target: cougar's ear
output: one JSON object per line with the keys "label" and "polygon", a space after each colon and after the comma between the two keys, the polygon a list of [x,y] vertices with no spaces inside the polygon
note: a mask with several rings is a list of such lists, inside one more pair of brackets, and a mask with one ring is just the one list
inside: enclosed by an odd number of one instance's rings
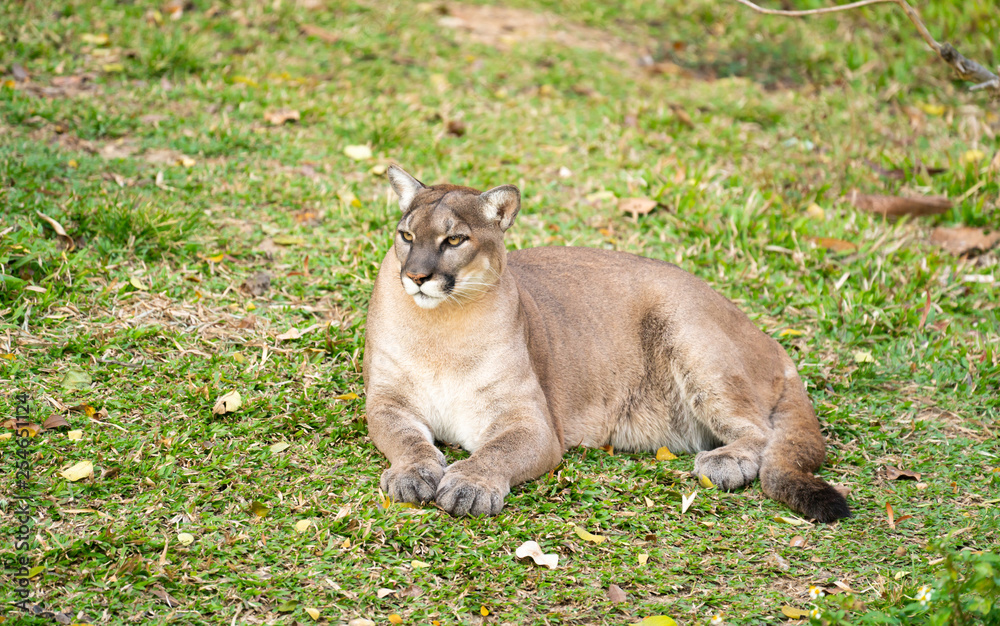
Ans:
{"label": "cougar's ear", "polygon": [[409,210],[411,204],[416,194],[422,189],[426,188],[425,185],[413,177],[399,166],[393,164],[388,167],[388,178],[393,189],[399,197],[399,205],[402,212],[405,213]]}
{"label": "cougar's ear", "polygon": [[510,185],[503,185],[484,192],[479,196],[478,205],[483,216],[488,220],[496,220],[501,230],[506,231],[512,224],[520,208],[520,193],[517,187]]}

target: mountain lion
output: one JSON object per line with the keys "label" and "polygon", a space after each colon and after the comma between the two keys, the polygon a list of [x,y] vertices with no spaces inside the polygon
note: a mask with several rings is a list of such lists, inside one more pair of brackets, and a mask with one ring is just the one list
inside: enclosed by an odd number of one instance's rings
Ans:
{"label": "mountain lion", "polygon": [[[520,192],[510,184],[482,192],[457,185],[426,186],[395,165],[387,171],[402,212],[393,244],[380,267],[368,311],[364,367],[369,436],[392,464],[381,476],[381,488],[395,501],[437,504],[452,515],[497,515],[512,485],[536,478],[557,466],[563,453],[574,446],[614,446],[615,450],[697,452],[693,470],[726,491],[743,487],[759,476],[764,493],[813,519],[828,523],[851,515],[845,497],[814,474],[824,460],[825,443],[802,381],[787,353],[732,304],[701,280],[668,263],[614,251],[567,247],[505,251],[504,235],[520,209]],[[460,445],[472,455],[449,466],[434,440]]]}

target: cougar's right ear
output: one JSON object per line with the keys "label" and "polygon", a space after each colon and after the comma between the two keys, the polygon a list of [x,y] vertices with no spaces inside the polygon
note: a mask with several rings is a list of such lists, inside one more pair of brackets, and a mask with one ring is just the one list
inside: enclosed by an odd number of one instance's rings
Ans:
{"label": "cougar's right ear", "polygon": [[393,189],[399,197],[399,205],[402,212],[405,213],[409,210],[411,204],[416,194],[422,189],[426,188],[425,185],[413,177],[399,166],[393,164],[388,167],[388,178]]}

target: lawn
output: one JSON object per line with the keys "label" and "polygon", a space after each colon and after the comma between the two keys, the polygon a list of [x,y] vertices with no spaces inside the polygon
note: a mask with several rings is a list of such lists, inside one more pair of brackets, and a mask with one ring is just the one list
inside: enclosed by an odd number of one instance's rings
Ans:
{"label": "lawn", "polygon": [[[940,245],[953,227],[968,227],[988,241],[1000,222],[1000,108],[981,94],[969,93],[928,50],[898,7],[887,5],[802,21],[757,15],[729,0],[512,0],[505,5],[309,0],[37,1],[0,8],[0,449],[4,576],[0,599],[7,624],[340,624],[359,619],[379,624],[626,624],[662,614],[687,625],[810,622],[804,613],[818,606],[829,623],[928,623],[927,615],[990,613],[1000,580],[1000,445],[999,252]],[[677,263],[734,301],[796,360],[829,442],[822,477],[847,489],[855,517],[831,525],[811,524],[752,487],[732,494],[705,488],[689,475],[694,460],[576,448],[551,475],[514,488],[498,518],[453,519],[439,510],[387,503],[377,486],[386,461],[367,437],[361,368],[367,301],[399,213],[383,172],[394,161],[428,184],[518,185],[524,200],[507,246],[575,245],[617,249]],[[1000,15],[989,1],[917,3],[932,34],[990,68],[1000,63]],[[892,219],[860,208],[851,194],[950,199],[943,213]],[[556,570],[514,556],[526,540],[559,557]],[[13,434],[20,393],[29,397],[30,437]],[[241,395],[235,412],[212,410],[231,391]],[[818,7],[819,0],[795,0],[787,6]]]}

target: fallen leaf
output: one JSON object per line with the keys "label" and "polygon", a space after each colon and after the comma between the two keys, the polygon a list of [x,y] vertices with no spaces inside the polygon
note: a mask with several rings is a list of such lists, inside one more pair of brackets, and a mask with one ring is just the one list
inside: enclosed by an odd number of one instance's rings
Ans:
{"label": "fallen leaf", "polygon": [[639,215],[644,215],[648,214],[657,206],[657,202],[651,199],[639,197],[631,197],[619,199],[618,208],[621,213],[628,213],[632,215],[633,219],[637,219]]}
{"label": "fallen leaf", "polygon": [[177,537],[179,543],[185,546],[191,545],[194,542],[195,538],[192,534],[188,533],[179,533]]}
{"label": "fallen leaf", "polygon": [[660,615],[658,616],[652,616],[644,618],[639,624],[638,626],[677,626],[676,621],[667,616]]}
{"label": "fallen leaf", "polygon": [[83,435],[83,430],[73,430],[68,432],[67,433],[67,437],[71,440],[81,440]]}
{"label": "fallen leaf", "polygon": [[825,210],[817,204],[813,202],[805,211],[806,216],[812,219],[820,221],[825,221]]}
{"label": "fallen leaf", "polygon": [[639,565],[644,565],[648,562],[649,556],[649,555],[645,553],[642,553],[637,556],[637,558]]}
{"label": "fallen leaf", "polygon": [[299,339],[302,336],[298,329],[292,326],[289,330],[283,333],[276,336],[276,339],[280,341]]}
{"label": "fallen leaf", "polygon": [[378,599],[382,599],[391,595],[397,594],[394,589],[386,588],[379,588],[376,593]]}
{"label": "fallen leaf", "polygon": [[777,522],[790,525],[797,526],[807,523],[803,519],[793,516],[776,516],[772,519]]}
{"label": "fallen leaf", "polygon": [[79,412],[84,413],[88,418],[92,418],[96,415],[96,410],[91,406],[87,404],[80,404],[69,408],[70,411]]}
{"label": "fallen leaf", "polygon": [[413,569],[428,568],[432,566],[429,563],[418,560],[411,560],[411,566]]}
{"label": "fallen leaf", "polygon": [[61,385],[62,389],[67,392],[78,390],[88,389],[92,382],[91,376],[86,372],[76,367],[71,367],[64,376]]}
{"label": "fallen leaf", "polygon": [[311,525],[311,521],[307,519],[298,521],[295,525],[295,530],[300,533],[304,533],[304,532],[308,531]]}
{"label": "fallen leaf", "polygon": [[515,556],[519,559],[531,558],[536,564],[553,569],[557,569],[559,557],[558,554],[547,554],[543,553],[538,543],[534,541],[526,541],[516,549]]}
{"label": "fallen leaf", "polygon": [[170,607],[180,606],[182,603],[170,595],[169,593],[162,589],[151,589],[150,593],[165,603]]}
{"label": "fallen leaf", "polygon": [[84,33],[80,35],[80,40],[84,43],[97,46],[107,46],[110,42],[109,36],[103,33],[97,34]]}
{"label": "fallen leaf", "polygon": [[714,489],[715,487],[714,483],[710,480],[708,476],[701,474],[698,479],[700,486],[706,489]]}
{"label": "fallen leaf", "polygon": [[234,412],[240,408],[242,401],[239,391],[232,391],[225,394],[218,399],[213,408],[213,414],[221,415]]}
{"label": "fallen leaf", "polygon": [[838,238],[822,237],[818,237],[809,239],[818,246],[834,252],[842,253],[843,252],[852,252],[858,249],[856,244]]}
{"label": "fallen leaf", "polygon": [[889,480],[914,480],[919,481],[921,477],[921,473],[905,470],[901,470],[893,466],[886,466],[886,478]]}
{"label": "fallen leaf", "polygon": [[465,123],[460,120],[449,120],[446,126],[446,130],[449,135],[457,137],[461,137],[465,135],[467,129]]}
{"label": "fallen leaf", "polygon": [[315,608],[304,608],[305,612],[315,621],[319,620],[321,615],[320,611]]}
{"label": "fallen leaf", "polygon": [[398,593],[398,596],[403,597],[416,598],[421,596],[425,592],[422,588],[414,584],[412,584],[407,587]]}
{"label": "fallen leaf", "polygon": [[614,455],[614,446],[610,444],[609,445],[601,446],[600,445],[600,449],[606,452],[610,455]]}
{"label": "fallen leaf", "polygon": [[960,159],[961,162],[967,164],[975,163],[984,159],[986,155],[982,150],[974,149],[964,152]]}
{"label": "fallen leaf", "polygon": [[801,336],[805,333],[800,330],[789,328],[783,330],[779,333],[779,337],[793,336]]}
{"label": "fallen leaf", "polygon": [[264,119],[272,125],[279,126],[289,122],[298,122],[301,118],[300,112],[298,110],[287,108],[281,109],[264,112]]}
{"label": "fallen leaf", "polygon": [[686,495],[682,495],[682,505],[681,510],[682,514],[686,513],[695,499],[697,492],[696,490],[690,494]]}
{"label": "fallen leaf", "polygon": [[489,615],[491,613],[490,612],[486,606],[481,604],[480,613],[484,617]]}
{"label": "fallen leaf", "polygon": [[398,614],[390,614],[387,619],[390,623],[395,624],[400,624],[404,621],[403,620]]}
{"label": "fallen leaf", "polygon": [[43,422],[42,427],[45,430],[50,430],[63,427],[70,427],[69,423],[61,413],[55,413],[51,415]]}
{"label": "fallen leaf", "polygon": [[344,154],[353,160],[367,160],[372,158],[373,154],[371,148],[366,145],[349,145],[344,148]]}
{"label": "fallen leaf", "polygon": [[278,235],[272,238],[272,243],[283,246],[294,246],[303,245],[307,242],[304,237],[292,235]]}
{"label": "fallen leaf", "polygon": [[182,155],[177,159],[176,164],[181,166],[187,168],[193,167],[196,163],[195,159],[185,155]]}
{"label": "fallen leaf", "polygon": [[655,459],[658,461],[668,461],[677,459],[678,457],[671,452],[667,447],[661,447],[657,450]]}
{"label": "fallen leaf", "polygon": [[655,505],[654,501],[647,496],[644,496],[644,501],[646,506],[648,507],[652,507]]}
{"label": "fallen leaf", "polygon": [[894,513],[893,509],[890,503],[887,502],[885,507],[887,516],[888,524],[891,529],[895,530],[895,526]]}
{"label": "fallen leaf", "polygon": [[283,441],[273,444],[270,448],[270,452],[276,454],[281,452],[289,448],[291,446],[288,442]]}
{"label": "fallen leaf", "polygon": [[342,394],[333,397],[334,400],[340,400],[345,401],[358,399],[360,397],[356,393],[351,392],[344,394]]}
{"label": "fallen leaf", "polygon": [[250,277],[241,284],[241,289],[245,292],[254,297],[261,297],[269,291],[271,284],[271,275],[265,271],[259,271]]}
{"label": "fallen leaf", "polygon": [[781,613],[787,617],[794,619],[800,619],[809,617],[809,611],[801,609],[796,608],[788,605],[783,605],[781,608]]}
{"label": "fallen leaf", "polygon": [[261,518],[265,517],[270,513],[270,509],[262,503],[256,500],[251,502],[250,510],[256,517]]}
{"label": "fallen leaf", "polygon": [[71,482],[76,482],[84,478],[93,476],[93,464],[89,461],[80,461],[60,473],[65,479]]}
{"label": "fallen leaf", "polygon": [[766,559],[766,563],[781,571],[787,571],[790,569],[790,565],[788,561],[781,556],[775,553],[773,553]]}
{"label": "fallen leaf", "polygon": [[929,197],[907,197],[861,194],[856,190],[852,190],[848,197],[853,205],[862,210],[891,217],[897,217],[905,215],[921,216],[944,213],[952,208],[952,203],[948,198],[939,196]]}
{"label": "fallen leaf", "polygon": [[276,610],[281,613],[290,613],[294,611],[298,606],[298,600],[288,600],[276,607]]}
{"label": "fallen leaf", "polygon": [[857,363],[877,363],[873,356],[871,352],[863,350],[859,350],[852,353],[853,360]]}
{"label": "fallen leaf", "polygon": [[75,247],[75,243],[72,237],[68,235],[63,226],[55,220],[36,210],[36,214],[51,226],[57,237],[62,244],[68,251],[72,251]]}
{"label": "fallen leaf", "polygon": [[796,535],[791,538],[789,543],[790,547],[805,547],[807,543],[805,538],[800,535]]}
{"label": "fallen leaf", "polygon": [[319,27],[311,24],[301,24],[300,27],[301,32],[307,36],[315,37],[327,43],[336,43],[340,38],[339,34]]}
{"label": "fallen leaf", "polygon": [[936,245],[957,256],[976,255],[986,252],[995,247],[1000,240],[1000,231],[995,231],[988,233],[983,228],[959,227],[937,227],[931,232],[930,243]]}
{"label": "fallen leaf", "polygon": [[615,584],[611,584],[608,589],[607,592],[608,599],[612,602],[616,603],[625,602],[627,599],[627,595],[619,586]]}
{"label": "fallen leaf", "polygon": [[580,538],[584,540],[599,544],[606,540],[606,536],[596,535],[591,533],[579,526],[574,526],[574,533]]}

